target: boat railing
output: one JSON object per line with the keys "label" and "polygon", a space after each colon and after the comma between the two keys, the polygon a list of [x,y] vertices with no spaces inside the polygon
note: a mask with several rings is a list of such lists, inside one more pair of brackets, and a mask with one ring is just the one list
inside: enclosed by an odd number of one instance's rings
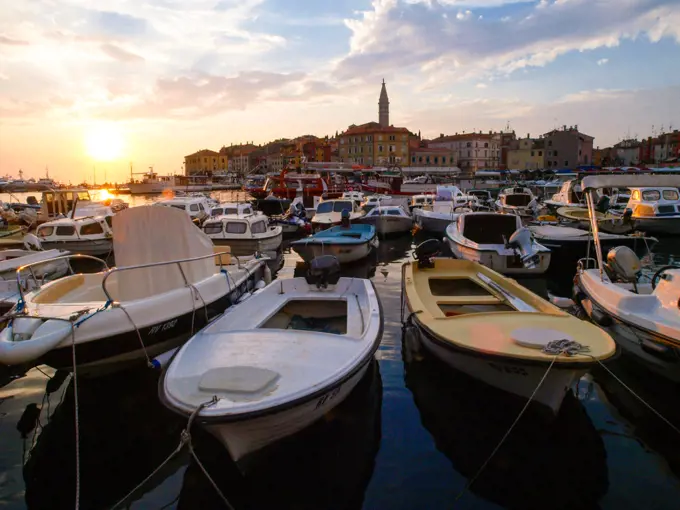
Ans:
{"label": "boat railing", "polygon": [[17,268],[16,273],[16,277],[17,285],[20,296],[20,302],[23,302],[24,298],[24,285],[22,284],[21,275],[24,271],[29,270],[32,280],[36,283],[36,288],[40,288],[44,283],[45,275],[41,278],[37,277],[34,271],[35,267],[61,260],[66,260],[67,262],[70,274],[75,274],[71,262],[73,259],[84,260],[93,260],[104,266],[105,271],[109,269],[108,265],[104,260],[90,255],[80,254],[69,254],[38,261],[23,265]]}
{"label": "boat railing", "polygon": [[595,258],[589,257],[585,257],[587,258],[582,258],[578,260],[577,264],[577,268],[580,272],[581,271],[589,269],[596,269],[597,267],[597,261]]}
{"label": "boat railing", "polygon": [[191,285],[187,278],[184,270],[181,264],[212,258],[218,258],[219,262],[220,271],[224,271],[223,255],[229,255],[237,260],[238,268],[241,269],[241,263],[239,259],[228,251],[223,251],[197,257],[150,263],[131,266],[115,267],[107,271],[102,281],[102,289],[108,301],[113,302],[112,298],[106,287],[107,280],[112,274],[126,271],[171,265],[176,264],[183,279],[184,283],[187,287]]}

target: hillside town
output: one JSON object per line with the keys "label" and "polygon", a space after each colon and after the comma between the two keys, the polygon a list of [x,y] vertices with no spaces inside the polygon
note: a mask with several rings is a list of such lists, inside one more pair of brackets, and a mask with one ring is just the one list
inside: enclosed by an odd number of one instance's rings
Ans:
{"label": "hillside town", "polygon": [[610,147],[599,148],[594,137],[580,131],[578,125],[557,127],[537,136],[527,133],[524,137],[509,128],[496,131],[463,131],[425,139],[419,131],[391,124],[388,93],[383,79],[378,102],[378,120],[350,126],[334,135],[317,136],[310,134],[288,139],[284,138],[261,144],[250,142],[222,146],[219,150],[203,149],[186,156],[183,165],[184,175],[220,174],[245,175],[255,172],[262,173],[280,172],[286,166],[300,167],[304,163],[342,163],[362,167],[384,166],[421,167],[459,172],[461,177],[468,178],[481,171],[588,169],[594,167],[680,167],[680,131],[672,128],[641,139],[625,139]]}

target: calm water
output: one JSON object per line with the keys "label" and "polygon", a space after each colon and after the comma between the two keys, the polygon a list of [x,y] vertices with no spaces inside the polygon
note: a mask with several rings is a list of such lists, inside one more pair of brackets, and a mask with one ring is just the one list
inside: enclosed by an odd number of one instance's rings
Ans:
{"label": "calm water", "polygon": [[[385,315],[385,331],[375,364],[352,396],[319,423],[273,447],[245,476],[239,472],[218,443],[198,430],[193,433],[198,454],[235,508],[356,509],[500,509],[566,508],[573,509],[677,509],[680,505],[680,438],[606,374],[598,371],[583,378],[554,421],[548,423],[531,414],[527,414],[469,491],[456,500],[467,481],[478,470],[516,416],[516,402],[425,355],[414,360],[408,353],[409,338],[402,340],[399,309],[401,264],[410,257],[410,237],[381,242],[379,251],[367,262],[343,268],[344,275],[371,278],[378,289]],[[80,380],[81,508],[109,508],[142,480],[176,447],[185,421],[164,409],[157,400],[157,373],[147,369],[95,380]],[[74,413],[71,381],[34,370],[0,389],[0,506],[7,509],[36,508],[73,508],[75,486]],[[197,465],[184,454],[170,463],[127,503],[131,509],[183,508],[223,508]],[[678,389],[650,376],[622,357],[609,367],[674,423],[680,423]],[[295,253],[287,253],[278,279],[302,275],[305,270]],[[680,243],[666,241],[656,248],[656,262],[667,262],[680,252]],[[526,283],[537,291],[572,276],[566,272]],[[41,409],[37,428],[28,415]]]}

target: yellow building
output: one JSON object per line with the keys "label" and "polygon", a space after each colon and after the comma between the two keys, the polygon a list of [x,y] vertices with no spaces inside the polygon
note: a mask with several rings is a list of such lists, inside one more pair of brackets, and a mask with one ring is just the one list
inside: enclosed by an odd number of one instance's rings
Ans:
{"label": "yellow building", "polygon": [[405,128],[389,126],[383,127],[376,121],[358,126],[352,125],[346,131],[339,135],[339,155],[342,161],[366,165],[409,164],[409,130]]}
{"label": "yellow building", "polygon": [[208,149],[205,149],[184,157],[185,161],[184,167],[185,175],[190,175],[209,172],[226,171],[228,167],[228,158],[226,154],[222,154]]}
{"label": "yellow building", "polygon": [[538,169],[544,168],[544,140],[539,139],[537,140],[530,138],[518,139],[516,147],[509,150],[507,157],[507,169],[525,170]]}

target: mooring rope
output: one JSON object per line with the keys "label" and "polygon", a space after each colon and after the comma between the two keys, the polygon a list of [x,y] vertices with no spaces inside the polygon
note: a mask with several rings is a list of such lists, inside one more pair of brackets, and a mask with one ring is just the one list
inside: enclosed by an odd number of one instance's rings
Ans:
{"label": "mooring rope", "polygon": [[74,506],[75,510],[79,510],[80,492],[81,481],[80,476],[80,447],[79,424],[79,408],[78,387],[77,368],[76,351],[75,326],[73,322],[71,322],[72,352],[72,358],[73,370],[72,374],[74,397],[74,412],[75,442],[76,470],[75,506]]}
{"label": "mooring rope", "polygon": [[198,458],[193,448],[191,434],[191,428],[196,417],[204,408],[212,406],[218,402],[218,398],[214,395],[210,400],[202,403],[193,411],[188,420],[186,428],[182,432],[180,436],[180,441],[177,447],[163,460],[159,466],[155,469],[143,480],[114,505],[110,509],[114,510],[119,507],[154,476],[187,445],[189,452],[196,462],[203,473],[209,481],[229,510],[235,510],[229,502]]}
{"label": "mooring rope", "polygon": [[559,354],[558,354],[553,357],[553,359],[534,390],[522,409],[513,422],[489,456],[478,470],[458,494],[454,500],[454,503],[460,499],[475,482],[495,455],[504,443],[530,405],[554,364]]}
{"label": "mooring rope", "polygon": [[122,303],[118,303],[118,308],[122,310],[125,314],[135,330],[140,344],[142,348],[148,367],[153,368],[154,366],[149,356],[145,345],[138,327],[136,325],[131,317],[129,313],[123,305]]}

